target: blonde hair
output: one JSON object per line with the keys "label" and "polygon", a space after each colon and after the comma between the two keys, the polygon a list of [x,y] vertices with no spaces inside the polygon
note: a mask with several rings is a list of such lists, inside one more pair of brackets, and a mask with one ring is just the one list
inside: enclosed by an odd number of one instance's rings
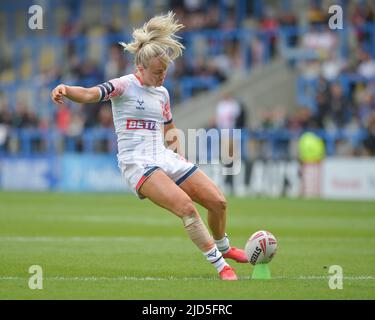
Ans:
{"label": "blonde hair", "polygon": [[167,66],[170,62],[182,55],[182,51],[185,47],[177,40],[178,36],[174,34],[184,27],[183,25],[178,23],[173,12],[169,10],[168,14],[156,16],[151,19],[140,28],[134,30],[132,35],[134,40],[133,42],[127,44],[123,42],[119,43],[125,48],[123,49],[135,55],[135,62],[136,66],[141,65],[146,68],[151,58],[158,57],[162,60],[160,61]]}

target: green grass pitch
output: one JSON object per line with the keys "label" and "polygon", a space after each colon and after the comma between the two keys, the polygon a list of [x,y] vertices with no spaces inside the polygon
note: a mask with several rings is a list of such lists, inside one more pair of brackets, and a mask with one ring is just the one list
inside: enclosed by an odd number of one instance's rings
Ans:
{"label": "green grass pitch", "polygon": [[[214,269],[188,238],[179,219],[148,201],[140,201],[130,194],[77,194],[0,192],[0,299],[224,299],[375,299],[375,202],[365,202],[309,200],[234,198],[228,198],[228,232],[232,245],[243,247],[248,237],[255,231],[265,229],[270,231],[278,238],[278,253],[270,264],[272,280],[251,280],[252,265],[231,263],[236,269],[241,281],[233,282],[220,281]],[[33,275],[28,272],[31,265],[40,265],[43,271],[43,290],[31,290],[28,286],[29,278]],[[340,265],[343,271],[343,289],[329,289],[329,268],[333,265]],[[205,209],[198,207],[201,214],[206,219]]]}

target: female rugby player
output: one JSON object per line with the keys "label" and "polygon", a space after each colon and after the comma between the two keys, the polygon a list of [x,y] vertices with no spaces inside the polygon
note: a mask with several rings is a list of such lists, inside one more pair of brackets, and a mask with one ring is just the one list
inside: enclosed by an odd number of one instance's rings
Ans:
{"label": "female rugby player", "polygon": [[[247,262],[244,251],[230,246],[229,240],[225,232],[227,203],[225,197],[215,184],[195,165],[187,161],[180,155],[165,147],[164,138],[167,133],[175,128],[172,118],[168,91],[162,86],[167,73],[168,65],[175,59],[182,55],[183,46],[175,34],[184,26],[175,19],[174,13],[170,12],[168,14],[154,17],[133,33],[133,42],[127,44],[121,43],[124,49],[135,56],[135,72],[90,88],[60,84],[50,94],[56,104],[63,104],[63,97],[78,103],[95,103],[111,99],[113,117],[118,143],[118,164],[124,179],[133,192],[141,199],[148,198],[157,205],[170,211],[180,218],[188,235],[193,242],[203,253],[209,262],[214,265],[222,280],[237,280],[236,274],[224,259],[228,258],[243,263]],[[208,224],[212,233],[212,237],[194,205],[194,202],[199,203],[208,210]]]}

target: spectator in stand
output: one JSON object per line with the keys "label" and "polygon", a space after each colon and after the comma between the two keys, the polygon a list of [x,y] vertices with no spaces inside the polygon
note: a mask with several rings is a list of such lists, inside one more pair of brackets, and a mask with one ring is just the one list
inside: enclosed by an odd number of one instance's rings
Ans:
{"label": "spectator in stand", "polygon": [[296,47],[298,43],[298,34],[292,31],[294,31],[293,29],[298,27],[298,23],[296,15],[292,12],[288,11],[282,11],[279,16],[279,22],[280,28],[286,32],[290,32],[290,36],[287,38],[286,45],[289,47]]}
{"label": "spectator in stand", "polygon": [[95,61],[91,60],[86,60],[83,64],[80,70],[80,77],[79,81],[84,81],[86,86],[90,86],[97,83],[101,82],[103,79],[103,74],[98,65]]}
{"label": "spectator in stand", "polygon": [[265,47],[262,41],[258,38],[261,38],[256,36],[251,40],[250,47],[250,53],[251,55],[250,60],[250,64],[252,68],[255,67],[260,66],[264,64],[264,55]]}
{"label": "spectator in stand", "polygon": [[[98,126],[96,127],[103,129],[110,129],[112,133],[112,131],[114,127],[112,115],[111,103],[104,103],[103,105],[102,103],[100,110],[98,114]],[[98,141],[98,145],[96,147],[98,152],[110,152],[111,150],[111,141],[105,138],[106,139],[101,139]]]}
{"label": "spectator in stand", "polygon": [[219,9],[217,5],[218,4],[214,4],[209,6],[205,15],[206,19],[206,28],[209,29],[219,29],[220,27],[220,18]]}
{"label": "spectator in stand", "polygon": [[113,124],[112,114],[111,105],[108,103],[103,103],[101,107],[98,116],[98,121],[99,127],[104,128],[113,129],[114,125]]}
{"label": "spectator in stand", "polygon": [[327,117],[329,113],[329,85],[325,78],[321,75],[318,79],[318,83],[317,87],[316,98],[317,109],[314,117],[314,121],[316,125],[317,128],[322,129],[324,128],[326,123]]}
{"label": "spectator in stand", "polygon": [[36,115],[25,103],[21,102],[17,102],[15,109],[15,111],[12,116],[12,126],[18,128],[37,128],[38,126],[38,120]]}
{"label": "spectator in stand", "polygon": [[368,1],[362,1],[356,4],[354,11],[352,15],[351,20],[355,28],[356,36],[357,40],[360,45],[364,43],[368,43],[371,39],[371,33],[369,29],[371,26],[367,25],[375,22],[375,16],[373,8],[370,5]]}
{"label": "spectator in stand", "polygon": [[[226,139],[226,136],[220,136],[220,149],[225,151],[221,151],[221,156],[226,153],[232,159],[241,156],[235,152],[238,150],[237,145],[240,141],[234,141],[234,137],[232,129],[236,129],[238,124],[244,119],[239,119],[245,115],[241,111],[241,105],[237,99],[229,92],[225,92],[222,99],[219,102],[216,109],[216,127],[220,130],[225,129],[229,129],[229,139]],[[225,183],[229,185],[231,194],[233,192],[233,178],[231,175],[227,175]],[[221,159],[223,163],[227,163],[229,159]],[[225,164],[226,167],[231,167],[233,164]]]}
{"label": "spectator in stand", "polygon": [[111,44],[108,51],[109,51],[108,56],[109,56],[104,68],[104,78],[107,79],[111,79],[116,78],[121,76],[127,72],[128,64],[126,57],[128,56],[124,55],[122,47],[118,44],[116,43],[112,43],[114,44]]}
{"label": "spectator in stand", "polygon": [[259,128],[266,130],[271,129],[273,129],[274,126],[272,113],[271,111],[266,109],[262,109],[261,111],[260,109],[260,119],[261,119]]}
{"label": "spectator in stand", "polygon": [[333,81],[337,79],[346,66],[346,61],[345,61],[338,56],[336,52],[329,52],[328,54],[328,58],[323,61],[321,67],[321,73],[324,79],[328,81]]}
{"label": "spectator in stand", "polygon": [[239,102],[235,99],[231,93],[227,92],[223,96],[222,100],[220,100],[217,106],[216,111],[216,125],[218,129],[234,129],[236,124],[237,119],[241,113],[241,108]]}
{"label": "spectator in stand", "polygon": [[316,26],[320,26],[324,25],[327,20],[327,13],[324,12],[319,2],[321,1],[311,0],[309,3],[309,8],[307,14],[308,21],[310,25]]}
{"label": "spectator in stand", "polygon": [[350,118],[350,111],[348,99],[344,95],[343,89],[340,83],[333,83],[330,88],[330,96],[328,104],[329,104],[329,116],[331,123],[337,128],[342,128],[349,122]]}
{"label": "spectator in stand", "polygon": [[375,60],[371,57],[369,53],[364,50],[360,50],[359,55],[359,63],[357,71],[359,75],[367,79],[374,79],[375,77]]}
{"label": "spectator in stand", "polygon": [[226,19],[220,23],[220,28],[223,30],[229,31],[231,30],[235,30],[237,26],[236,20],[235,9],[233,8],[229,8],[226,12]]}
{"label": "spectator in stand", "polygon": [[263,32],[262,37],[266,39],[269,42],[270,46],[270,57],[274,57],[276,53],[277,38],[278,20],[276,16],[276,14],[273,9],[267,7],[265,15],[261,18],[259,25],[260,31]]}
{"label": "spectator in stand", "polygon": [[302,39],[302,47],[306,52],[310,54],[312,53],[321,60],[326,59],[332,53],[336,54],[337,49],[338,45],[338,39],[336,34],[335,34],[326,27],[323,29],[320,27],[315,26],[311,26],[309,31],[305,33]]}
{"label": "spectator in stand", "polygon": [[367,127],[366,126],[367,135],[366,139],[364,141],[364,150],[366,155],[371,156],[375,156],[375,112],[372,112],[370,116],[369,115],[369,119]]}
{"label": "spectator in stand", "polygon": [[8,145],[9,141],[8,132],[12,122],[11,115],[8,108],[8,104],[6,99],[0,99],[0,152],[2,148],[7,149],[8,149]]}
{"label": "spectator in stand", "polygon": [[9,110],[9,107],[7,99],[0,96],[0,124],[9,126],[12,122],[12,118],[11,114]]}
{"label": "spectator in stand", "polygon": [[371,114],[374,113],[375,109],[375,105],[374,92],[373,92],[368,88],[366,88],[359,93],[357,112],[356,116],[358,117],[359,122],[362,127],[366,127]]}
{"label": "spectator in stand", "polygon": [[69,128],[71,121],[71,114],[70,110],[66,104],[65,104],[56,110],[56,126],[59,131],[63,134],[67,134],[69,130]]}
{"label": "spectator in stand", "polygon": [[288,116],[286,120],[286,128],[287,128],[293,132],[298,132],[302,130],[302,131],[313,128],[312,127],[312,113],[310,108],[308,107],[303,107],[301,106],[293,113]]}

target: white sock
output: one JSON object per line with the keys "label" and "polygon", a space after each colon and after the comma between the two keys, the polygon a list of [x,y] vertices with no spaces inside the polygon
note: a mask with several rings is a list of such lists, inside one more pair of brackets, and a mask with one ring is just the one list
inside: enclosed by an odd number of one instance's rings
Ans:
{"label": "white sock", "polygon": [[227,235],[225,232],[225,236],[222,239],[218,240],[214,240],[215,243],[220,252],[223,253],[223,254],[228,252],[230,248],[230,243]]}
{"label": "white sock", "polygon": [[207,252],[204,253],[204,254],[209,262],[214,265],[218,272],[220,272],[225,266],[229,266],[228,265],[223,257],[221,253],[215,245],[212,249]]}

